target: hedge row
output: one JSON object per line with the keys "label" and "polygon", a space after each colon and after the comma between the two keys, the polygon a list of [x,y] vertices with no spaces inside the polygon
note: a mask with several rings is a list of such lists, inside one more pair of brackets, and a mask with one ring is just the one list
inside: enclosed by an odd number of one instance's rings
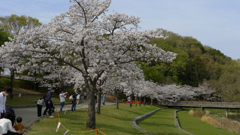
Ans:
{"label": "hedge row", "polygon": [[[15,88],[21,88],[25,89],[34,90],[42,92],[46,92],[47,90],[47,88],[42,87],[38,87],[38,84],[31,81],[23,80],[15,79],[13,85]],[[11,86],[11,79],[7,78],[0,78],[0,88],[9,87]]]}

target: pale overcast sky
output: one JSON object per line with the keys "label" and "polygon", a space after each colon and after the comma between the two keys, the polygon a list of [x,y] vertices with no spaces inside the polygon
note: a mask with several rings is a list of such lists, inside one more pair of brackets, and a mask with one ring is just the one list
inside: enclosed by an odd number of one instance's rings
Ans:
{"label": "pale overcast sky", "polygon": [[[239,39],[240,31],[240,0],[112,0],[112,2],[109,11],[115,10],[115,12],[124,13],[130,15],[136,16],[141,18],[140,29],[138,30],[144,30],[162,28],[173,32],[183,36],[191,36],[199,40],[203,45],[207,45],[219,50],[228,56],[234,59],[240,58],[239,49],[240,51],[240,37]],[[25,15],[38,18],[43,23],[48,23],[52,17],[68,10],[69,5],[74,4],[69,2],[69,0],[0,0],[0,16],[8,16],[12,14]]]}

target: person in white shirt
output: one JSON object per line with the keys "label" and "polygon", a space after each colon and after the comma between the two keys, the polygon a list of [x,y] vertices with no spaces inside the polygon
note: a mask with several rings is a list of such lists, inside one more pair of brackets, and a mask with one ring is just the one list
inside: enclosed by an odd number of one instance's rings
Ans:
{"label": "person in white shirt", "polygon": [[42,113],[42,105],[46,104],[45,103],[45,97],[41,98],[37,101],[37,103],[38,117],[41,117]]}
{"label": "person in white shirt", "polygon": [[5,104],[7,99],[7,97],[10,93],[11,92],[11,88],[6,88],[4,92],[3,90],[0,94],[0,118],[2,118],[3,117],[5,112],[6,112]]}
{"label": "person in white shirt", "polygon": [[130,103],[130,97],[129,97],[127,99]]}
{"label": "person in white shirt", "polygon": [[62,90],[61,93],[59,95],[61,105],[60,112],[61,112],[65,104],[65,100],[67,92],[64,93]]}
{"label": "person in white shirt", "polygon": [[21,134],[21,133],[20,129],[19,131],[17,131],[12,127],[12,123],[10,119],[11,118],[11,114],[7,112],[8,113],[5,113],[3,118],[1,119],[0,120],[0,135],[17,135]]}

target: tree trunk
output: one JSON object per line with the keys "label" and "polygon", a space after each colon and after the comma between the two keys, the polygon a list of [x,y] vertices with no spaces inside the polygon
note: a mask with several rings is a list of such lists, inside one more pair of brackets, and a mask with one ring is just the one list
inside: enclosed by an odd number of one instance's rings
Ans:
{"label": "tree trunk", "polygon": [[10,69],[11,73],[11,87],[10,98],[13,99],[13,90],[14,76],[14,69]]}
{"label": "tree trunk", "polygon": [[151,97],[151,108],[153,104],[153,99]]}
{"label": "tree trunk", "polygon": [[97,105],[97,114],[100,114],[101,102],[101,95],[102,93],[100,88],[98,92]]}
{"label": "tree trunk", "polygon": [[144,98],[144,107],[146,103],[146,101],[145,96]]}
{"label": "tree trunk", "polygon": [[130,107],[132,107],[132,100],[133,96],[131,94],[130,96]]}
{"label": "tree trunk", "polygon": [[96,87],[92,86],[89,85],[87,80],[85,80],[86,89],[87,89],[88,105],[88,116],[86,126],[87,129],[95,129],[96,124],[95,111],[95,101],[94,97],[96,89]]}
{"label": "tree trunk", "polygon": [[116,108],[119,109],[118,98],[118,93],[116,93]]}
{"label": "tree trunk", "polygon": [[135,106],[137,106],[137,96],[135,96]]}
{"label": "tree trunk", "polygon": [[60,92],[65,90],[64,84],[61,80],[60,83]]}
{"label": "tree trunk", "polygon": [[141,95],[139,98],[139,106],[141,106]]}
{"label": "tree trunk", "polygon": [[3,72],[4,74],[3,70],[4,71],[0,66],[0,78],[2,78],[1,74],[2,75]]}
{"label": "tree trunk", "polygon": [[38,91],[38,87],[39,83],[38,82],[34,82],[34,90],[37,91]]}

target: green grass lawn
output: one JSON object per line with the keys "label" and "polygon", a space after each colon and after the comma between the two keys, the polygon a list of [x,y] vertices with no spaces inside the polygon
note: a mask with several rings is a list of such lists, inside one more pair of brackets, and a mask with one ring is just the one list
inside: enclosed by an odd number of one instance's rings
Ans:
{"label": "green grass lawn", "polygon": [[[108,135],[144,135],[144,134],[140,132],[130,124],[131,119],[144,114],[151,111],[155,110],[159,108],[154,106],[152,107],[148,105],[144,106],[135,106],[134,104],[132,108],[129,107],[129,104],[121,104],[119,105],[120,109],[116,109],[116,106],[114,105],[109,106],[105,106],[101,108],[101,114],[96,114],[96,127],[100,129],[104,133]],[[76,131],[89,131],[85,129],[85,125],[87,118],[87,109],[81,109],[74,112],[68,112],[64,116],[64,112],[60,113],[61,121],[69,130]],[[45,118],[34,124],[33,125],[28,131],[23,134],[26,135],[44,135],[42,134],[51,135],[56,135],[63,134],[67,131],[61,126],[58,132],[56,133],[55,119]],[[88,133],[84,133],[80,135],[96,135],[96,132],[90,132]],[[68,133],[66,134],[73,135],[77,133],[75,133]]]}
{"label": "green grass lawn", "polygon": [[177,109],[164,109],[160,110],[155,113],[142,121],[139,121],[138,124],[141,128],[155,135],[187,135],[186,133],[181,131],[177,128],[176,127],[174,121],[174,111]]}
{"label": "green grass lawn", "polygon": [[181,111],[177,113],[179,119],[180,125],[184,130],[189,132],[195,135],[236,135],[235,133],[229,132],[229,131],[214,127],[213,125],[208,124],[205,122],[201,121],[201,119],[188,114],[189,111]]}
{"label": "green grass lawn", "polygon": [[[34,95],[24,95],[20,97],[16,96],[15,95],[13,99],[10,99],[9,95],[7,98],[6,105],[14,106],[19,105],[32,105],[36,104],[35,102],[42,97],[44,96]],[[53,103],[60,103],[60,98],[59,100],[58,95],[56,95],[53,97],[52,98]],[[70,103],[67,97],[66,99],[66,103]]]}

